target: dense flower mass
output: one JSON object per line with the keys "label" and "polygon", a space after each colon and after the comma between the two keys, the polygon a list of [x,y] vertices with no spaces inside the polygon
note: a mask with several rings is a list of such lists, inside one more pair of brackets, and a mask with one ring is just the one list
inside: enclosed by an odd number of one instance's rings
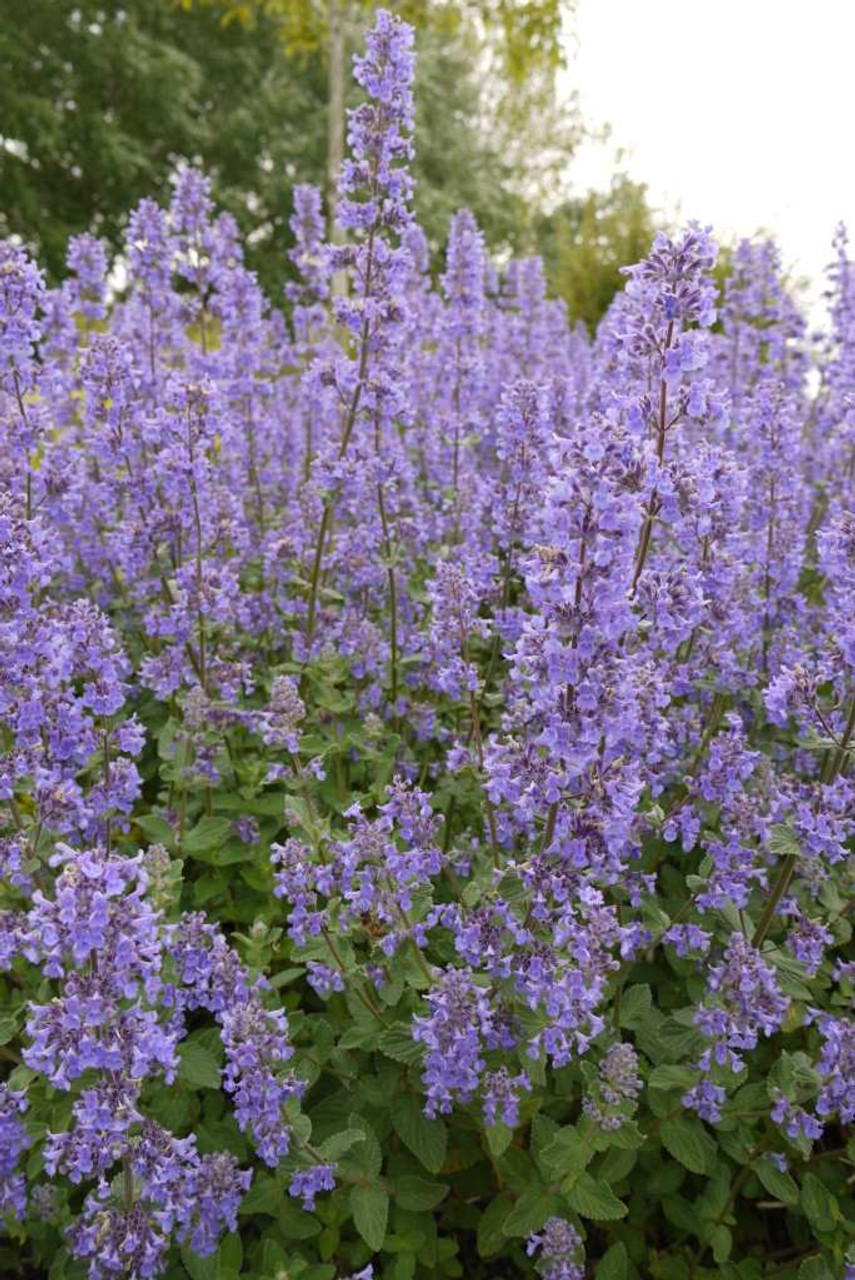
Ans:
{"label": "dense flower mass", "polygon": [[592,336],[570,327],[535,258],[492,265],[472,214],[457,212],[439,265],[412,213],[414,35],[399,18],[380,12],[353,67],[358,91],[330,240],[317,189],[297,186],[287,296],[269,301],[244,263],[236,225],[216,212],[205,175],[182,166],[168,209],[146,199],[130,213],[120,273],[93,235],[71,239],[66,282],[53,289],[20,245],[0,243],[0,1196],[2,1276],[168,1277],[427,1280],[510,1275],[811,1280],[854,1273],[855,865],[855,276],[842,230],[835,241],[829,332],[811,338],[772,244],[743,242],[720,268],[709,228],[659,235]]}

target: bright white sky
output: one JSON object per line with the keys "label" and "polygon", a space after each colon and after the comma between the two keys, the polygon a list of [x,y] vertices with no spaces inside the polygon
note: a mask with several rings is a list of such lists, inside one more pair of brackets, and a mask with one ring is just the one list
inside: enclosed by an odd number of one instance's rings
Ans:
{"label": "bright white sky", "polygon": [[569,176],[577,192],[608,185],[617,149],[624,152],[622,166],[633,178],[648,183],[650,203],[670,217],[711,223],[722,242],[764,230],[772,234],[796,275],[810,277],[810,297],[816,304],[836,222],[845,220],[855,241],[855,0],[580,0],[570,25],[578,37],[574,54],[571,44],[570,81],[578,92],[583,116],[590,125],[611,124],[611,139],[605,144],[585,144]]}

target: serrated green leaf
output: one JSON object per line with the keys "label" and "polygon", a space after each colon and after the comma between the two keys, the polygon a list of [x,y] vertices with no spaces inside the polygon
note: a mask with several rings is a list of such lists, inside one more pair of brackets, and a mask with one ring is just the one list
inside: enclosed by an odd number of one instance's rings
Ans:
{"label": "serrated green leaf", "polygon": [[399,1094],[392,1100],[391,1112],[394,1129],[403,1142],[429,1172],[439,1173],[445,1161],[447,1148],[447,1130],[441,1120],[424,1116],[421,1100],[415,1094]]}
{"label": "serrated green leaf", "polygon": [[263,1275],[274,1275],[288,1266],[288,1256],[281,1244],[267,1237],[262,1243],[259,1260],[260,1264],[260,1270]]}
{"label": "serrated green leaf", "polygon": [[230,1235],[223,1240],[216,1253],[209,1257],[200,1257],[187,1246],[182,1246],[181,1253],[182,1262],[192,1280],[237,1280],[242,1263],[243,1252],[240,1238],[236,1235]]}
{"label": "serrated green leaf", "polygon": [[433,1210],[447,1195],[450,1189],[447,1185],[423,1179],[416,1175],[405,1175],[396,1180],[394,1191],[397,1202],[401,1208],[414,1211]]}
{"label": "serrated green leaf", "polygon": [[680,1230],[690,1234],[695,1234],[698,1228],[698,1216],[694,1207],[684,1196],[677,1194],[665,1197],[662,1201],[662,1208],[667,1221]]}
{"label": "serrated green leaf", "polygon": [[181,844],[181,852],[205,861],[206,855],[216,852],[224,843],[232,831],[232,820],[226,816],[205,815],[185,837]]}
{"label": "serrated green leaf", "polygon": [[530,1146],[532,1154],[542,1173],[547,1173],[542,1161],[542,1156],[559,1132],[559,1127],[556,1122],[540,1113],[535,1113],[531,1123],[531,1133]]}
{"label": "serrated green leaf", "polygon": [[280,1180],[271,1174],[263,1172],[256,1174],[251,1185],[240,1204],[239,1211],[240,1215],[262,1213],[277,1218],[280,1209],[287,1198],[285,1188]]}
{"label": "serrated green leaf", "polygon": [[660,1128],[662,1142],[669,1154],[692,1172],[700,1174],[709,1172],[715,1163],[716,1153],[716,1144],[706,1131],[702,1123],[697,1117],[687,1114],[683,1114],[663,1121]]}
{"label": "serrated green leaf", "polygon": [[315,1216],[302,1209],[291,1199],[287,1197],[281,1203],[276,1216],[276,1230],[286,1239],[300,1240],[312,1238],[321,1234],[322,1228],[321,1224]]}
{"label": "serrated green leaf", "polygon": [[635,1150],[643,1146],[645,1142],[645,1136],[640,1131],[636,1122],[631,1119],[624,1119],[617,1129],[601,1131],[596,1135],[596,1142],[597,1150],[616,1148],[622,1150]]}
{"label": "serrated green leaf", "polygon": [[597,1280],[627,1280],[628,1274],[628,1256],[626,1247],[623,1242],[618,1242],[609,1248],[598,1263],[595,1275]]}
{"label": "serrated green leaf", "polygon": [[146,1111],[163,1126],[172,1131],[179,1131],[187,1124],[190,1117],[192,1105],[192,1096],[188,1091],[162,1086],[153,1090]]}
{"label": "serrated green leaf", "polygon": [[513,1130],[503,1122],[498,1122],[485,1128],[485,1134],[489,1151],[494,1158],[499,1158],[507,1149],[513,1139]]}
{"label": "serrated green leaf", "polygon": [[786,824],[773,824],[768,840],[768,846],[771,852],[781,858],[791,856],[800,857],[802,853],[800,841],[791,827]]}
{"label": "serrated green leaf", "polygon": [[221,1070],[214,1054],[198,1041],[188,1040],[178,1046],[179,1064],[176,1077],[195,1088],[219,1089],[221,1084]]}
{"label": "serrated green leaf", "polygon": [[597,1171],[597,1176],[610,1185],[621,1181],[628,1176],[638,1159],[638,1152],[633,1149],[626,1149],[612,1148],[598,1166]]}
{"label": "serrated green leaf", "polygon": [[594,1145],[574,1127],[566,1127],[561,1129],[542,1151],[540,1159],[553,1180],[569,1175],[582,1173],[595,1154]]}
{"label": "serrated green leaf", "polygon": [[656,1067],[651,1073],[648,1080],[650,1087],[662,1090],[675,1089],[679,1088],[684,1090],[692,1086],[698,1079],[700,1074],[697,1069],[677,1064],[666,1063]]}
{"label": "serrated green leaf", "polygon": [[381,1033],[378,1043],[378,1047],[383,1054],[398,1062],[408,1065],[416,1065],[421,1062],[423,1055],[423,1050],[420,1044],[413,1040],[411,1023],[396,1022]]}
{"label": "serrated green leaf", "polygon": [[571,1207],[582,1216],[598,1220],[614,1220],[626,1215],[627,1207],[611,1190],[607,1184],[598,1181],[585,1171],[578,1179],[573,1187],[567,1191],[566,1195]]}
{"label": "serrated green leaf", "polygon": [[729,1228],[723,1224],[717,1224],[710,1235],[710,1243],[715,1263],[722,1264],[729,1259],[732,1248],[732,1234]]}
{"label": "serrated green leaf", "polygon": [[646,984],[635,984],[622,992],[620,1006],[620,1026],[629,1029],[635,1029],[644,1024],[649,1016],[652,1005],[652,995],[650,986]]}
{"label": "serrated green leaf", "polygon": [[547,1194],[542,1186],[534,1186],[524,1192],[517,1200],[504,1220],[502,1227],[503,1233],[508,1237],[524,1237],[540,1229],[548,1219],[560,1211],[560,1201],[557,1196]]}
{"label": "serrated green leaf", "polygon": [[351,1144],[341,1158],[341,1170],[355,1177],[370,1180],[376,1178],[382,1166],[382,1152],[375,1133],[370,1124],[355,1112],[348,1117],[348,1128],[358,1130],[362,1139]]}
{"label": "serrated green leaf", "polygon": [[354,1187],[351,1192],[351,1207],[356,1228],[364,1241],[375,1252],[379,1252],[382,1248],[386,1234],[389,1206],[389,1196],[382,1184],[377,1181],[366,1185]]}
{"label": "serrated green leaf", "polygon": [[818,1255],[803,1260],[800,1265],[798,1273],[798,1280],[834,1280],[834,1274],[824,1259]]}
{"label": "serrated green leaf", "polygon": [[494,1256],[504,1247],[506,1239],[503,1225],[514,1204],[506,1193],[491,1200],[484,1212],[479,1217],[477,1231],[477,1242],[479,1255],[483,1258]]}
{"label": "serrated green leaf", "polygon": [[656,1029],[652,1039],[644,1037],[645,1052],[649,1046],[656,1051],[654,1060],[658,1062],[682,1062],[699,1052],[703,1043],[703,1038],[697,1030],[690,1027],[685,1027],[673,1019],[665,1019]]}
{"label": "serrated green leaf", "polygon": [[792,1176],[786,1172],[781,1172],[772,1161],[763,1159],[756,1162],[754,1166],[754,1171],[766,1191],[776,1199],[788,1205],[795,1205],[799,1203],[799,1188]]}
{"label": "serrated green leaf", "polygon": [[218,1263],[218,1280],[231,1280],[239,1275],[243,1260],[243,1248],[240,1236],[234,1232],[223,1237],[217,1253]]}
{"label": "serrated green leaf", "polygon": [[656,1199],[663,1198],[672,1194],[677,1191],[685,1180],[686,1172],[682,1165],[675,1162],[662,1160],[649,1174],[642,1187],[645,1196]]}
{"label": "serrated green leaf", "polygon": [[815,1173],[809,1172],[803,1177],[801,1192],[801,1205],[812,1227],[818,1232],[828,1232],[833,1230],[836,1222],[840,1220],[841,1214],[836,1198]]}
{"label": "serrated green leaf", "polygon": [[[408,1230],[404,1232],[387,1232],[383,1247],[385,1253],[417,1253],[424,1245],[426,1238],[426,1232],[415,1230]],[[419,1217],[411,1211],[407,1211],[410,1217],[415,1217],[417,1221]],[[401,1219],[400,1206],[398,1206],[398,1218]]]}
{"label": "serrated green leaf", "polygon": [[348,1128],[341,1132],[333,1135],[320,1144],[319,1152],[325,1161],[333,1161],[337,1160],[357,1143],[365,1140],[365,1135],[363,1130],[355,1128]]}
{"label": "serrated green leaf", "polygon": [[153,814],[146,814],[134,819],[134,823],[152,842],[161,844],[171,851],[175,846],[175,835],[172,827],[165,819]]}
{"label": "serrated green leaf", "polygon": [[415,1273],[416,1267],[416,1256],[411,1252],[404,1252],[397,1255],[394,1260],[391,1267],[387,1273],[389,1280],[411,1280]]}
{"label": "serrated green leaf", "polygon": [[12,1041],[18,1033],[18,1023],[17,1018],[13,1015],[5,1015],[0,1018],[0,1045],[5,1045]]}
{"label": "serrated green leaf", "polygon": [[194,1253],[186,1244],[181,1247],[181,1260],[191,1280],[218,1280],[218,1259],[216,1254],[203,1258]]}
{"label": "serrated green leaf", "polygon": [[339,1041],[339,1049],[346,1050],[357,1048],[372,1051],[378,1047],[380,1035],[377,1025],[373,1023],[362,1023],[364,1024],[349,1027],[342,1035]]}

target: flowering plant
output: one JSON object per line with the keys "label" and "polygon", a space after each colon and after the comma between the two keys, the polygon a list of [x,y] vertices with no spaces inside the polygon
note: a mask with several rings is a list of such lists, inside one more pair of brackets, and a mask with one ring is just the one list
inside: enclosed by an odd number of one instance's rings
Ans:
{"label": "flowering plant", "polygon": [[287,316],[261,296],[230,219],[215,215],[204,175],[181,169],[168,210],[146,200],[129,215],[123,291],[111,297],[105,248],[89,235],[71,241],[68,281],[52,291],[20,246],[0,244],[0,1193],[2,1274],[67,1280],[429,1278],[540,1275],[546,1280],[855,1276],[855,1040],[852,929],[855,715],[855,286],[843,231],[836,241],[830,333],[810,340],[770,244],[739,246],[719,299],[709,230],[659,236],[592,338],[569,327],[533,258],[493,269],[471,214],[456,215],[438,279],[411,211],[412,32],[381,11],[354,68],[365,99],[352,113],[338,209],[346,242],[327,244],[318,192],[298,187]]}

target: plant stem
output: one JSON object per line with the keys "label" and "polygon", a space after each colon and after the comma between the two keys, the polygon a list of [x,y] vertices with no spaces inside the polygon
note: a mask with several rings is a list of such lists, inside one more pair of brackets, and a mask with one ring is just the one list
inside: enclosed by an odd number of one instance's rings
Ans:
{"label": "plant stem", "polygon": [[[313,638],[316,620],[317,603],[325,545],[333,517],[333,499],[327,498],[324,504],[310,580],[310,594],[307,613],[306,634],[306,646],[310,646]],[[360,354],[356,382],[347,415],[338,452],[339,462],[345,456],[356,421],[368,365],[370,328],[367,311],[361,327],[359,342]],[[366,250],[367,254],[362,296],[363,303],[367,301],[371,290],[376,229],[373,225],[368,236]]]}
{"label": "plant stem", "polygon": [[[654,488],[647,505],[647,511],[637,550],[632,581],[629,593],[630,599],[634,598],[649,550],[658,499],[658,489]],[[667,383],[664,376],[660,376],[659,389],[659,410],[658,414],[656,452],[659,465],[663,463],[664,459],[667,429]],[[674,321],[668,324],[663,351],[663,375],[665,356],[671,345],[674,333]]]}

